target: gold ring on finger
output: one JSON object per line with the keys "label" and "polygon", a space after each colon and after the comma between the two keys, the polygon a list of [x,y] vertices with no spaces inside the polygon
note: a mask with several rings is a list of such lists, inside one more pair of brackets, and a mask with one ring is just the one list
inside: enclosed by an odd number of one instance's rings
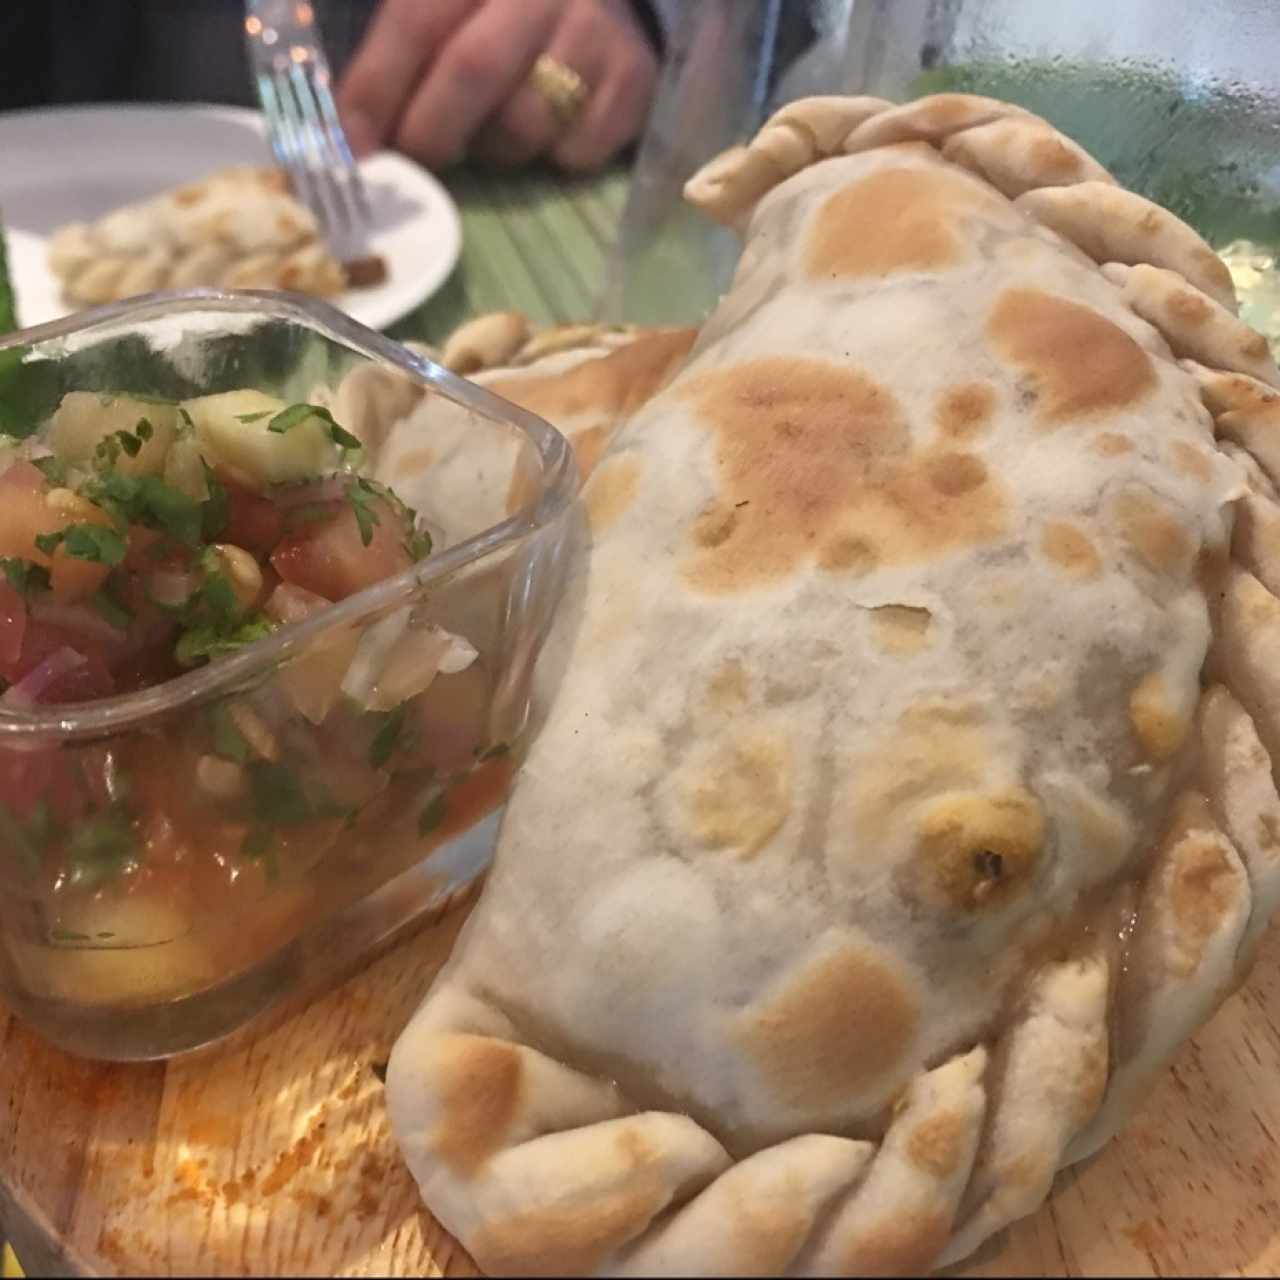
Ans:
{"label": "gold ring on finger", "polygon": [[580,113],[588,95],[588,87],[582,76],[571,67],[548,54],[542,54],[535,62],[528,78],[529,85],[543,97],[562,129],[568,128]]}

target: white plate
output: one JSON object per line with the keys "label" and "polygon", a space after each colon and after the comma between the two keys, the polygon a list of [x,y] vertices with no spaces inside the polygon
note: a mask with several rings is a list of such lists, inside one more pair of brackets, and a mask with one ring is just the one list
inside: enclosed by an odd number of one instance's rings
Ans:
{"label": "white plate", "polygon": [[[71,311],[45,262],[45,237],[67,221],[94,219],[115,208],[232,165],[271,164],[261,114],[243,109],[184,104],[96,106],[32,110],[0,114],[0,211],[7,236],[20,323],[27,326],[57,318]],[[385,259],[389,278],[376,287],[348,291],[332,301],[358,321],[377,329],[386,327],[425,301],[446,280],[462,247],[457,208],[438,180],[398,153],[382,152],[366,159],[361,167],[375,218],[368,248]]]}

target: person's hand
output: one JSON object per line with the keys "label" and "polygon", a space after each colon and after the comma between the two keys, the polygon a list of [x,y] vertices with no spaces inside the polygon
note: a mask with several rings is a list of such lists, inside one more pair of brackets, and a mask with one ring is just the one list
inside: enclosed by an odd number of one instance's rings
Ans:
{"label": "person's hand", "polygon": [[[597,168],[640,133],[657,77],[657,59],[627,0],[383,0],[339,87],[339,107],[353,147],[361,154],[380,145],[393,146],[435,169],[469,156],[514,166],[546,154],[566,170]],[[549,99],[529,82],[530,69],[544,53],[579,75],[586,93],[571,122],[559,121]]]}

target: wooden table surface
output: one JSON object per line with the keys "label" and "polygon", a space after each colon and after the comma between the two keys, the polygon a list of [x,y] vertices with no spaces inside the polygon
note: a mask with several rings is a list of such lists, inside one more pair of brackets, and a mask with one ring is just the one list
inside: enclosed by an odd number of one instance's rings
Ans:
{"label": "wooden table surface", "polygon": [[[441,925],[416,931],[341,987],[308,1004],[287,1008],[250,1038],[214,1053],[176,1063],[125,1067],[81,1062],[50,1047],[0,1009],[0,1223],[31,1275],[220,1274],[473,1275],[471,1260],[425,1212],[390,1137],[376,1071],[449,950],[465,909]],[[1266,1275],[1280,1273],[1280,936],[1275,932],[1247,985],[1181,1053],[1140,1117],[1093,1161],[1061,1175],[1047,1204],[955,1271],[963,1275]],[[463,176],[454,180],[467,236],[460,267],[443,291],[393,331],[437,341],[467,314],[509,306],[546,323],[584,318],[597,297],[612,231],[626,195],[625,173],[589,180]]]}

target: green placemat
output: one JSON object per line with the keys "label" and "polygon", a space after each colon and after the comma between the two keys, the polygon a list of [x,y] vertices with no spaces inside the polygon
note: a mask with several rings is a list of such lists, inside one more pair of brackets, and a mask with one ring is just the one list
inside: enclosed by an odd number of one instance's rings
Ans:
{"label": "green placemat", "polygon": [[574,177],[539,169],[509,174],[463,170],[445,176],[444,183],[459,206],[464,237],[458,265],[440,291],[390,330],[397,337],[439,342],[466,317],[493,310],[518,310],[540,325],[590,320],[603,284],[607,257],[627,195],[630,171],[616,166],[598,175]]}

